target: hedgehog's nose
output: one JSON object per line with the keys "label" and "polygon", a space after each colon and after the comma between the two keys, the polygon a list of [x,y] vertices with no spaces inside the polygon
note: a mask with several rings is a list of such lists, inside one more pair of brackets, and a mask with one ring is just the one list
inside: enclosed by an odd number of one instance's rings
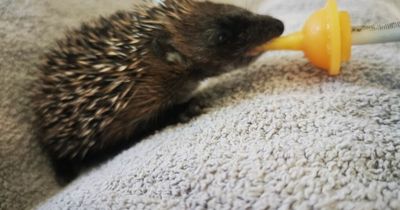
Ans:
{"label": "hedgehog's nose", "polygon": [[270,21],[270,27],[269,27],[271,31],[272,31],[275,36],[280,36],[284,31],[284,25],[282,21],[274,18]]}
{"label": "hedgehog's nose", "polygon": [[[263,28],[267,30],[269,34],[270,34],[275,37],[278,36],[280,36],[284,31],[284,23],[280,20],[267,15],[264,15],[260,17],[264,20],[261,23]],[[265,27],[266,26],[268,27]]]}
{"label": "hedgehog's nose", "polygon": [[274,26],[276,30],[277,34],[277,35],[281,35],[284,31],[284,25],[282,21],[276,19],[275,21],[275,25]]}

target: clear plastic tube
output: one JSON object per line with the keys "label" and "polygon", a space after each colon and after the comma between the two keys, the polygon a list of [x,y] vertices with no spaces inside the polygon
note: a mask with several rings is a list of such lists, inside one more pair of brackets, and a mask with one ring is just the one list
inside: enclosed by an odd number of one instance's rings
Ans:
{"label": "clear plastic tube", "polygon": [[400,22],[396,22],[387,24],[379,25],[375,25],[367,26],[353,27],[352,30],[352,45],[359,45],[379,43],[392,42],[396,42],[400,41]]}

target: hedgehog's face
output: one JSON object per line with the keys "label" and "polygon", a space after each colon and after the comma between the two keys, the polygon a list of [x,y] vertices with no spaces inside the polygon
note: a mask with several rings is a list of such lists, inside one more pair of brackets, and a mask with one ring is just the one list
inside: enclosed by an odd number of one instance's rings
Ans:
{"label": "hedgehog's face", "polygon": [[176,40],[178,49],[187,56],[192,58],[195,62],[202,63],[217,67],[230,66],[236,67],[247,64],[256,58],[259,55],[250,55],[249,52],[256,47],[282,34],[284,26],[281,21],[269,16],[258,15],[241,8],[236,7],[231,5],[219,4],[208,2],[199,2],[194,4],[193,12],[186,15],[176,29],[181,36]]}

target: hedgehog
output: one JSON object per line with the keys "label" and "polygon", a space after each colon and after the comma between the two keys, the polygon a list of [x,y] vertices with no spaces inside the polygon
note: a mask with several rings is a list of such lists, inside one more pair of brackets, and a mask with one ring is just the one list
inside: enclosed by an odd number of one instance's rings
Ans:
{"label": "hedgehog", "polygon": [[204,1],[182,0],[166,0],[158,4],[140,4],[131,10],[119,11],[107,17],[102,17],[82,24],[79,28],[69,30],[64,38],[57,41],[55,46],[45,54],[45,60],[40,64],[32,101],[36,115],[41,144],[53,159],[79,161],[102,152],[134,137],[144,128],[150,128],[161,114],[190,100],[201,81],[249,64],[260,56],[249,53],[256,47],[282,34],[284,27],[282,21],[268,15],[255,14],[246,9],[231,5]]}

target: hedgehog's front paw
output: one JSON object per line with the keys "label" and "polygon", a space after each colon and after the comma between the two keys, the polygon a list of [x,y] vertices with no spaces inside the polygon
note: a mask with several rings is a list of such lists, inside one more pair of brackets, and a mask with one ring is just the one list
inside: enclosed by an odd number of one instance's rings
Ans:
{"label": "hedgehog's front paw", "polygon": [[204,97],[200,97],[196,96],[189,99],[185,102],[176,104],[164,112],[163,115],[164,116],[163,120],[167,122],[168,124],[185,123],[198,116],[204,113],[206,108],[208,107],[208,106]]}
{"label": "hedgehog's front paw", "polygon": [[203,108],[200,106],[196,104],[186,104],[187,106],[183,112],[179,114],[179,121],[183,123],[189,122],[191,119],[196,117],[202,114],[203,112]]}
{"label": "hedgehog's front paw", "polygon": [[206,103],[205,104],[205,99],[201,97],[193,97],[188,101],[183,104],[179,105],[180,106],[184,107],[181,109],[182,111],[178,116],[180,122],[185,123],[198,116],[205,113],[206,108],[208,107]]}

